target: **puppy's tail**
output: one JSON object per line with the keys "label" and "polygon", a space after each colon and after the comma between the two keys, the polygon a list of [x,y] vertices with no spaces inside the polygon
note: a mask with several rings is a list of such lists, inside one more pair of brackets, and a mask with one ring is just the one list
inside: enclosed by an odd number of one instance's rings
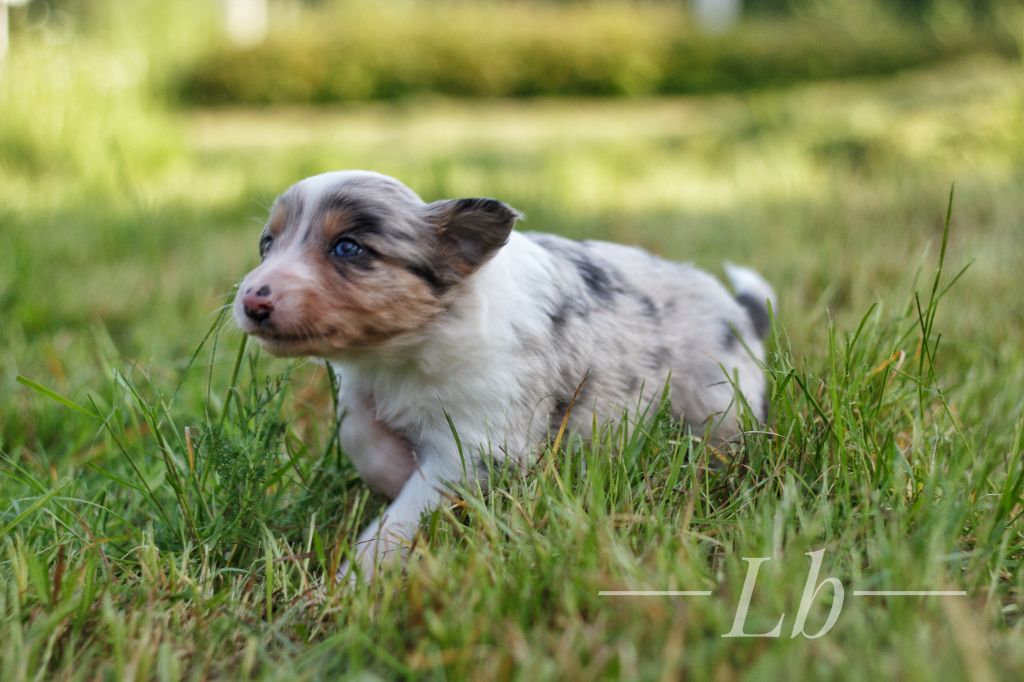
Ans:
{"label": "puppy's tail", "polygon": [[735,292],[735,298],[738,303],[745,308],[752,321],[756,333],[759,339],[763,339],[769,330],[770,322],[769,305],[772,312],[777,309],[775,292],[769,283],[758,273],[751,269],[726,262],[723,266]]}

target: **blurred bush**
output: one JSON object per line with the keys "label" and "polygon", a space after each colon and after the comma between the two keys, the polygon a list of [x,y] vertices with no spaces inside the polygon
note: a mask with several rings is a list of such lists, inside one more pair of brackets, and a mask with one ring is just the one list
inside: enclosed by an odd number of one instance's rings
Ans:
{"label": "blurred bush", "polygon": [[242,51],[225,46],[208,53],[183,80],[182,91],[187,101],[247,103],[315,102],[392,98],[426,92],[463,96],[518,96],[568,94],[618,95],[647,93],[656,88],[673,35],[687,32],[687,16],[675,7],[655,4],[637,11],[622,3],[582,7],[552,5],[495,3],[380,6],[350,3],[343,8],[311,13],[275,31],[265,43]]}
{"label": "blurred bush", "polygon": [[935,0],[925,22],[924,2],[914,0],[885,7],[872,2],[846,3],[836,0],[750,0],[754,16],[726,35],[704,36],[693,28],[683,2],[407,3],[385,6],[360,2],[337,3],[280,17],[266,42],[243,50],[223,45],[211,50],[181,75],[178,91],[185,101],[206,104],[244,103],[249,104],[310,103],[397,98],[424,93],[463,97],[517,97],[542,95],[621,96],[672,94],[767,87],[811,79],[885,73],[977,51],[1017,54],[1012,36],[982,13],[950,14],[944,0]]}
{"label": "blurred bush", "polygon": [[882,5],[892,14],[919,19],[927,19],[939,13],[944,13],[953,10],[975,19],[987,19],[1013,1],[1001,0],[888,0],[884,2],[868,0],[744,0],[744,5],[751,11],[757,13],[790,15],[799,13],[830,12],[846,9],[843,5]]}

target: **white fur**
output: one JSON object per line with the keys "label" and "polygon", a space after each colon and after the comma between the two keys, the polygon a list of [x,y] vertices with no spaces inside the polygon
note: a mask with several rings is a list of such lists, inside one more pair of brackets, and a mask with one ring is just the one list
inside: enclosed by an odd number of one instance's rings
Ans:
{"label": "white fur", "polygon": [[737,295],[748,294],[755,300],[762,302],[768,301],[774,311],[777,304],[776,295],[770,284],[757,272],[747,267],[739,266],[726,261],[723,265],[725,272]]}

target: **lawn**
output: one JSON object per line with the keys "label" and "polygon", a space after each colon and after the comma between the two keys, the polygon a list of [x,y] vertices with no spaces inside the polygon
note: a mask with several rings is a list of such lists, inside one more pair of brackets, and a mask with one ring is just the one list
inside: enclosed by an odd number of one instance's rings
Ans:
{"label": "lawn", "polygon": [[[43,58],[31,67],[54,78],[13,87],[0,114],[0,343],[0,679],[333,679],[337,677],[724,679],[1012,679],[1024,676],[1024,295],[1024,87],[1019,63],[981,57],[884,78],[829,82],[750,94],[646,100],[411,101],[330,108],[168,110],[133,91],[132,61],[124,62],[124,88],[110,93],[56,75],[91,65]],[[384,502],[366,492],[332,437],[331,379],[320,365],[264,358],[222,318],[233,284],[256,262],[259,227],[275,194],[304,175],[335,168],[369,168],[397,176],[426,198],[493,195],[526,212],[521,228],[634,243],[719,273],[723,259],[755,266],[775,284],[780,302],[767,365],[773,379],[772,420],[730,453],[716,453],[659,413],[639,428],[599,424],[591,442],[567,439],[526,473],[497,472],[492,491],[460,490],[460,503],[425,519],[406,571],[392,570],[369,588],[318,590],[362,525]],[[824,550],[818,581],[839,578],[846,597],[833,628],[821,638],[791,637],[815,550]],[[767,633],[785,612],[781,638],[728,638],[752,558],[763,557],[745,631]],[[812,603],[805,630],[814,635],[838,599],[826,586]],[[856,596],[854,590],[963,590],[958,597]],[[610,597],[600,590],[710,590],[710,596]]]}

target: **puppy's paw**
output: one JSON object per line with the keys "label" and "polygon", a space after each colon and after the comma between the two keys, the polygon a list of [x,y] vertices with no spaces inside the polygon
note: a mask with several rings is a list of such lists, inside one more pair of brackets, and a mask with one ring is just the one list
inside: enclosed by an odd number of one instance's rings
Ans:
{"label": "puppy's paw", "polygon": [[[346,561],[341,566],[335,575],[335,582],[340,587],[346,587],[353,590],[357,585],[359,578],[358,574],[351,562]],[[365,579],[367,582],[372,579],[372,572],[367,574]]]}
{"label": "puppy's paw", "polygon": [[339,585],[346,584],[350,587],[355,587],[360,581],[364,584],[372,583],[378,576],[384,567],[401,562],[407,554],[409,549],[405,543],[395,540],[374,538],[361,544],[357,549],[358,553],[354,562],[348,561],[344,562],[336,574],[335,579]]}

